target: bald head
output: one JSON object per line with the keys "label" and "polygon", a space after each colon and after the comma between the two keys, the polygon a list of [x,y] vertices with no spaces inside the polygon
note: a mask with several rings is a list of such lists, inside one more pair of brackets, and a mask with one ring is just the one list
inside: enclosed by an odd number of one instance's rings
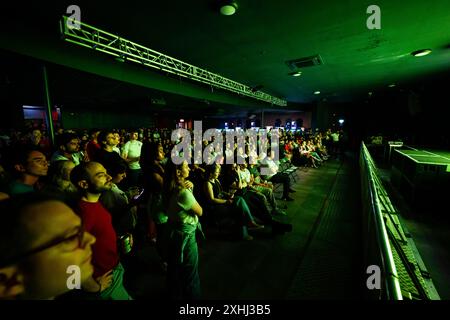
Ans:
{"label": "bald head", "polygon": [[97,162],[86,162],[88,163],[83,163],[75,167],[72,171],[70,175],[71,182],[79,189],[82,191],[98,194],[106,190],[110,190],[112,186],[111,177],[107,172],[103,165]]}

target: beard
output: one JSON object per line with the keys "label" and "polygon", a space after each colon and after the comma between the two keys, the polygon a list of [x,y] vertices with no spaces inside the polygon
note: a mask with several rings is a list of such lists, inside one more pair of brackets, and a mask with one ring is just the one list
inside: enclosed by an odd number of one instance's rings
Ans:
{"label": "beard", "polygon": [[101,186],[97,186],[90,184],[89,183],[88,191],[89,193],[98,194],[102,193],[111,189],[112,187],[112,183],[110,182],[108,182]]}

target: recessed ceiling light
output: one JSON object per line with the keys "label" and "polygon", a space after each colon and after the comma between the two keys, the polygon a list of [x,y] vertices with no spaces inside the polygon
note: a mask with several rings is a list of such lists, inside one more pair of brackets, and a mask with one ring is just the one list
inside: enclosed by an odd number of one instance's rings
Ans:
{"label": "recessed ceiling light", "polygon": [[391,88],[396,86],[396,84],[390,84],[387,86]]}
{"label": "recessed ceiling light", "polygon": [[320,91],[315,91],[314,94],[316,95],[320,94]]}
{"label": "recessed ceiling light", "polygon": [[220,8],[220,13],[227,16],[232,15],[235,13],[238,7],[237,3],[234,1],[225,1],[225,2]]}
{"label": "recessed ceiling light", "polygon": [[300,71],[295,71],[297,72],[293,72],[289,73],[290,76],[297,77],[301,75],[303,73]]}
{"label": "recessed ceiling light", "polygon": [[433,51],[429,49],[420,49],[422,50],[418,50],[411,53],[412,55],[416,57],[421,57],[429,54]]}

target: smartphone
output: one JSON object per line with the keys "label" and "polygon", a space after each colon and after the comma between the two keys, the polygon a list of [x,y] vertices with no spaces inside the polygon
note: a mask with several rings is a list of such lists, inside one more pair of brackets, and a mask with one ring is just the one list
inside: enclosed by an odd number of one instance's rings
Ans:
{"label": "smartphone", "polygon": [[138,194],[132,198],[134,199],[132,200],[137,200],[142,196],[144,192],[144,188],[142,188],[142,190],[138,193],[140,194]]}

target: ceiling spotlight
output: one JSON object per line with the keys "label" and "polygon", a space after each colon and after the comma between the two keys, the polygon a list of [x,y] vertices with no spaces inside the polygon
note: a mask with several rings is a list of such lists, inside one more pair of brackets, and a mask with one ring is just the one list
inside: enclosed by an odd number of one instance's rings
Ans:
{"label": "ceiling spotlight", "polygon": [[315,95],[319,95],[320,93],[320,91],[315,91],[314,93]]}
{"label": "ceiling spotlight", "polygon": [[226,1],[224,1],[220,8],[220,13],[223,15],[229,16],[234,14],[238,8],[236,1],[230,0]]}
{"label": "ceiling spotlight", "polygon": [[395,84],[389,84],[388,87],[391,88],[395,87],[397,85]]}
{"label": "ceiling spotlight", "polygon": [[431,53],[433,51],[430,49],[420,49],[422,50],[418,50],[411,53],[411,55],[412,55],[416,57],[420,57],[425,56]]}
{"label": "ceiling spotlight", "polygon": [[301,75],[303,73],[300,71],[297,71],[289,73],[290,76],[297,77]]}

